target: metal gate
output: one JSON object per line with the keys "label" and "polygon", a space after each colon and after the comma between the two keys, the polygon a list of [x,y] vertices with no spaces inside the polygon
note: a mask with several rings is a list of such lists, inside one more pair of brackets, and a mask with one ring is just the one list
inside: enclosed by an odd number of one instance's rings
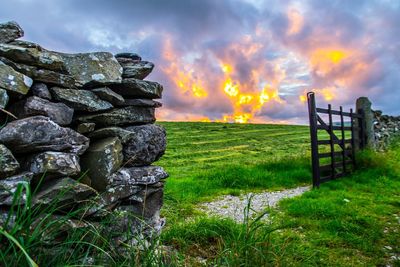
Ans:
{"label": "metal gate", "polygon": [[[341,105],[339,110],[332,110],[330,103],[327,109],[316,107],[315,95],[312,91],[307,94],[309,114],[311,143],[313,181],[313,187],[319,187],[321,183],[342,177],[355,168],[356,164],[355,152],[357,148],[361,149],[365,147],[366,139],[364,134],[365,130],[363,111],[360,110],[355,114],[351,108],[349,112],[344,112]],[[322,135],[319,130],[327,131],[329,139],[320,140]],[[319,114],[326,114],[328,118],[327,122],[323,120]],[[321,159],[326,159],[331,161],[323,165],[321,165]],[[333,116],[339,116],[339,121],[333,122]],[[349,118],[350,120],[346,125],[343,118]],[[346,133],[350,134],[350,138],[346,137]]]}

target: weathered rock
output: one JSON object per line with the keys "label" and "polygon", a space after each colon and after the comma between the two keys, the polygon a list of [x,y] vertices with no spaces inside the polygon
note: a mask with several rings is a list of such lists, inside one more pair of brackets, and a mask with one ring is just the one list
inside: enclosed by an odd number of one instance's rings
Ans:
{"label": "weathered rock", "polygon": [[[26,183],[30,183],[33,176],[33,173],[28,172],[24,172],[24,173],[9,177],[3,180],[0,180],[0,206],[5,205],[10,207],[13,203],[13,198],[15,197],[14,193],[15,193],[17,189],[19,184]],[[19,196],[18,194],[18,204],[22,205],[23,204],[25,203],[26,199],[26,194],[24,189]]]}
{"label": "weathered rock", "polygon": [[119,59],[120,58],[126,58],[134,60],[136,60],[140,61],[141,59],[141,58],[138,54],[134,53],[119,53],[115,55],[115,58]]}
{"label": "weathered rock", "polygon": [[64,88],[54,87],[50,89],[52,94],[55,99],[64,103],[76,110],[81,111],[87,111],[92,112],[105,110],[110,109],[113,107],[109,102],[102,100],[92,92],[87,90],[66,89]]}
{"label": "weathered rock", "polygon": [[8,44],[0,44],[0,56],[8,59],[14,62],[21,63],[42,68],[66,74],[66,69],[63,58],[60,53],[45,50],[41,50],[34,48],[27,48],[19,46]]}
{"label": "weathered rock", "polygon": [[162,167],[156,166],[146,166],[142,167],[134,167],[126,168],[124,167],[120,169],[112,175],[111,174],[110,180],[112,183],[112,185],[149,185],[157,183],[161,180],[167,178],[168,174],[164,170]]}
{"label": "weathered rock", "polygon": [[128,79],[123,79],[121,83],[117,84],[112,84],[108,86],[117,93],[123,96],[131,97],[144,98],[152,99],[157,98],[161,98],[162,96],[163,87],[159,83],[150,81],[145,81],[137,79],[131,78],[126,78]]}
{"label": "weathered rock", "polygon": [[125,99],[125,102],[122,104],[116,106],[130,106],[147,107],[152,107],[157,108],[162,106],[163,105],[159,102],[149,99]]}
{"label": "weathered rock", "polygon": [[87,86],[106,85],[110,83],[116,83],[121,82],[122,68],[118,62],[111,53],[104,52],[97,52],[93,53],[67,54],[62,55],[67,72],[74,77],[77,82],[83,86]]}
{"label": "weathered rock", "polygon": [[103,208],[108,208],[108,207],[116,204],[117,203],[127,199],[133,195],[136,194],[142,190],[143,190],[141,186],[137,185],[127,184],[115,185],[111,184],[107,186],[105,190],[101,195],[102,202],[100,207]]}
{"label": "weathered rock", "polygon": [[132,124],[147,123],[151,123],[155,121],[154,108],[149,108],[139,107],[129,106],[131,107],[119,108],[115,108],[110,111],[99,114],[87,115],[78,116],[76,120],[80,123],[87,122],[92,122],[101,127],[115,126],[120,125]]}
{"label": "weathered rock", "polygon": [[0,130],[0,142],[12,148],[14,153],[25,153],[39,151],[64,151],[78,154],[79,155],[83,153],[89,146],[89,139],[71,129],[61,127],[50,119],[43,116],[35,116],[10,122]]}
{"label": "weathered rock", "polygon": [[[370,100],[366,97],[361,97],[356,100],[356,110],[363,110],[364,115],[363,113],[365,123],[364,127],[365,127],[364,133],[366,141],[366,146],[372,149],[375,149],[375,141],[373,121],[373,113],[371,109],[371,104]],[[355,148],[359,150],[359,144],[356,144]],[[356,129],[358,126],[358,120],[356,120]]]}
{"label": "weathered rock", "polygon": [[7,65],[11,67],[15,70],[29,77],[38,82],[42,82],[51,85],[55,86],[59,86],[69,88],[74,88],[80,85],[75,80],[72,76],[49,70],[14,62],[10,60],[0,56],[0,61],[3,61]]}
{"label": "weathered rock", "polygon": [[96,195],[97,193],[94,189],[84,184],[78,182],[72,179],[67,177],[68,178],[60,178],[52,179],[46,182],[38,193],[34,196],[33,201],[33,205],[41,205],[46,206],[57,202],[56,207],[60,207],[61,210],[69,210],[75,206],[82,204],[88,200],[90,196]]}
{"label": "weathered rock", "polygon": [[18,162],[15,158],[10,150],[5,146],[1,144],[0,145],[0,179],[2,179],[8,176],[15,174],[18,170],[20,166]]}
{"label": "weathered rock", "polygon": [[19,38],[24,36],[24,32],[20,26],[15,22],[13,21],[9,21],[11,22],[1,23],[0,24],[0,43],[7,43]]}
{"label": "weathered rock", "polygon": [[0,56],[4,57],[14,62],[36,67],[40,69],[44,69],[71,76],[79,86],[100,85],[105,85],[109,83],[116,83],[121,82],[122,68],[112,54],[105,52],[85,53],[73,54],[59,53],[46,50],[42,48],[33,48],[33,46],[26,47],[8,44],[0,44]]}
{"label": "weathered rock", "polygon": [[130,131],[135,135],[128,140],[128,141],[124,143],[123,151],[124,157],[124,163],[128,166],[141,166],[148,165],[156,161],[164,154],[166,147],[166,133],[164,128],[160,126],[152,124],[148,125],[144,125],[127,127],[126,130]]}
{"label": "weathered rock", "polygon": [[133,134],[132,132],[119,127],[105,127],[107,128],[102,128],[95,131],[89,134],[89,138],[92,139],[101,139],[109,137],[118,137],[121,141],[123,143],[127,142],[128,140],[134,136],[134,132]]}
{"label": "weathered rock", "polygon": [[121,204],[131,206],[131,211],[135,214],[143,216],[145,218],[152,219],[152,221],[156,221],[159,217],[160,210],[163,204],[163,183],[159,182],[148,187],[129,197],[128,201],[125,201]]}
{"label": "weathered rock", "polygon": [[6,90],[2,89],[0,89],[0,108],[3,108],[4,109],[8,103],[9,99],[9,97]]}
{"label": "weathered rock", "polygon": [[[6,230],[14,228],[16,225],[17,217],[15,214],[11,214],[8,210],[2,209],[0,211],[0,225],[2,225],[2,228]],[[0,194],[1,196],[1,192]]]}
{"label": "weathered rock", "polygon": [[46,84],[42,83],[34,83],[30,89],[31,89],[33,95],[44,99],[51,100],[52,98],[49,90]]}
{"label": "weathered rock", "polygon": [[[130,201],[132,198],[136,200],[140,199],[144,195],[140,193],[149,189],[148,192],[152,190],[152,185],[157,184],[160,180],[168,177],[168,175],[161,167],[153,166],[147,166],[145,167],[121,168],[110,177],[110,183],[107,187],[105,191],[101,194],[102,202],[101,208],[109,206],[122,201]],[[157,189],[159,187],[156,185]]]}
{"label": "weathered rock", "polygon": [[142,80],[148,76],[152,71],[154,67],[154,64],[150,62],[146,61],[138,61],[140,62],[135,62],[124,64],[120,63],[123,67],[123,72],[122,77],[125,78],[133,78]]}
{"label": "weathered rock", "polygon": [[63,176],[74,176],[80,174],[80,169],[79,158],[76,154],[72,153],[55,152],[49,151],[34,155],[28,160],[27,165],[28,170],[36,175],[45,173],[52,176],[56,175]]}
{"label": "weathered rock", "polygon": [[32,48],[36,49],[40,51],[44,50],[41,46],[35,43],[29,41],[23,40],[15,40],[13,41],[8,43],[8,44],[22,47],[27,48]]}
{"label": "weathered rock", "polygon": [[82,133],[80,134],[89,133],[95,130],[95,128],[96,124],[94,123],[82,123],[77,126],[77,132]]}
{"label": "weathered rock", "polygon": [[48,117],[53,121],[60,125],[69,125],[72,121],[74,110],[62,103],[54,103],[36,96],[32,96],[16,103],[10,107],[9,111],[19,118],[24,118],[37,115],[42,115]]}
{"label": "weathered rock", "polygon": [[33,82],[32,79],[16,71],[12,68],[11,67],[6,65],[1,61],[0,62],[0,88],[9,91],[24,95],[27,94]]}
{"label": "weathered rock", "polygon": [[125,102],[124,98],[120,95],[116,93],[110,89],[106,87],[101,87],[103,88],[98,88],[91,90],[94,93],[101,99],[107,101],[112,104],[115,105],[120,105],[124,103]]}
{"label": "weathered rock", "polygon": [[88,174],[91,179],[91,183],[92,187],[99,191],[103,191],[109,183],[109,178],[111,174],[117,170],[121,166],[123,159],[121,141],[117,138],[108,138],[92,143],[86,152],[81,159],[82,171],[88,171]]}

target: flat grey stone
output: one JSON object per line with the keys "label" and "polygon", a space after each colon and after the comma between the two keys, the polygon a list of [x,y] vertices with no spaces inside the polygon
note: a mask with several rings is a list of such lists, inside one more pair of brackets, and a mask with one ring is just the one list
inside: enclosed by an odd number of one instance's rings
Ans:
{"label": "flat grey stone", "polygon": [[134,60],[139,60],[140,62],[141,58],[138,54],[134,53],[130,53],[126,52],[124,53],[119,53],[115,55],[115,58],[119,59],[120,58],[126,58]]}
{"label": "flat grey stone", "polygon": [[121,81],[122,70],[121,66],[112,54],[107,52],[96,52],[92,53],[66,54],[62,54],[63,61],[68,74],[72,76],[77,82],[79,84],[83,86],[97,86],[106,85],[110,83],[117,83]]}
{"label": "flat grey stone", "polygon": [[32,79],[14,70],[14,69],[0,61],[0,89],[4,89],[8,91],[24,95],[27,94],[33,82]]}
{"label": "flat grey stone", "polygon": [[133,61],[132,62],[120,63],[123,67],[123,72],[122,77],[125,78],[133,78],[142,80],[148,76],[152,71],[155,65],[151,62],[145,61],[141,61],[137,62]]}
{"label": "flat grey stone", "polygon": [[44,207],[57,203],[55,206],[61,210],[68,211],[75,207],[79,207],[83,203],[87,202],[90,197],[97,195],[97,192],[92,188],[84,184],[78,182],[70,178],[66,177],[67,178],[57,178],[46,181],[41,188],[41,190],[33,197],[32,204],[34,206],[40,205]]}
{"label": "flat grey stone", "polygon": [[46,151],[62,151],[74,153],[80,155],[86,150],[89,145],[89,139],[69,128],[64,128],[60,126],[47,117],[41,116],[35,116],[14,121],[9,123],[0,129],[0,142],[9,147],[12,147],[14,153],[22,153]]}
{"label": "flat grey stone", "polygon": [[157,108],[162,106],[163,105],[159,102],[149,99],[125,99],[125,102],[116,106],[129,106],[146,107],[152,107]]}
{"label": "flat grey stone", "polygon": [[[19,184],[25,183],[30,184],[31,181],[33,177],[33,173],[27,172],[25,172],[20,174],[6,178],[7,179],[0,180],[0,206],[5,205],[10,207],[13,203],[14,193],[15,193],[17,189]],[[25,204],[26,200],[26,193],[24,189],[18,199],[18,204],[21,205]]]}
{"label": "flat grey stone", "polygon": [[39,69],[44,69],[67,75],[73,78],[77,86],[88,86],[105,85],[109,83],[117,83],[121,81],[122,67],[111,53],[103,52],[85,53],[71,54],[61,53],[45,50],[39,46],[35,48],[32,46],[27,47],[9,44],[0,44],[0,56],[8,59],[16,63],[20,63],[38,68]]}
{"label": "flat grey stone", "polygon": [[100,99],[107,101],[112,104],[115,105],[120,105],[124,103],[125,102],[124,98],[120,95],[116,93],[110,89],[106,87],[101,87],[103,88],[96,88],[92,90],[91,91],[97,95]]}
{"label": "flat grey stone", "polygon": [[145,166],[141,167],[132,167],[128,168],[124,167],[120,169],[112,175],[111,174],[110,180],[112,181],[112,185],[149,185],[157,183],[161,180],[167,178],[168,174],[164,170],[162,167],[156,166]]}
{"label": "flat grey stone", "polygon": [[138,98],[154,99],[161,98],[162,96],[163,87],[159,83],[150,81],[145,81],[137,79],[131,78],[126,78],[128,79],[123,79],[121,83],[111,84],[109,86],[112,90],[121,95],[125,97]]}
{"label": "flat grey stone", "polygon": [[93,112],[111,109],[113,106],[109,102],[102,100],[92,92],[87,90],[67,89],[66,88],[52,87],[50,90],[54,99],[64,103],[71,107],[75,110],[80,111],[86,111]]}
{"label": "flat grey stone", "polygon": [[41,98],[36,96],[32,96],[16,103],[14,105],[10,106],[9,111],[15,115],[19,118],[24,118],[37,115],[42,115],[50,118],[51,120],[60,125],[69,125],[72,121],[74,110],[66,105],[62,103],[53,103],[46,99]]}
{"label": "flat grey stone", "polygon": [[3,61],[7,65],[11,67],[15,70],[31,78],[35,81],[44,83],[55,86],[59,86],[67,88],[74,88],[80,85],[72,76],[54,71],[33,66],[31,66],[21,63],[17,63],[3,57],[0,57],[0,61]]}
{"label": "flat grey stone", "polygon": [[15,45],[7,44],[0,44],[0,56],[8,59],[12,61],[17,63],[21,63],[37,67],[67,74],[66,69],[63,58],[60,53],[32,48],[28,48]]}
{"label": "flat grey stone", "polygon": [[83,115],[76,118],[77,122],[82,123],[87,122],[91,122],[95,123],[98,127],[105,127],[123,125],[132,124],[147,123],[151,123],[155,121],[154,108],[149,108],[129,106],[124,108],[115,108],[109,111],[97,114],[89,115]]}
{"label": "flat grey stone", "polygon": [[19,170],[20,166],[20,165],[12,153],[7,147],[2,144],[0,144],[0,179],[3,179],[14,174]]}
{"label": "flat grey stone", "polygon": [[80,169],[79,158],[76,154],[72,153],[56,152],[50,151],[46,151],[48,152],[43,152],[30,157],[27,163],[28,170],[36,175],[39,174],[47,174],[52,176],[56,175],[63,176],[74,176],[80,174]]}

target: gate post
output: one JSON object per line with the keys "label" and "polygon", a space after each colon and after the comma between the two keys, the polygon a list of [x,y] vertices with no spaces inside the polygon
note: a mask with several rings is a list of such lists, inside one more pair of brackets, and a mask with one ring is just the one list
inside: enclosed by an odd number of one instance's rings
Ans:
{"label": "gate post", "polygon": [[[361,120],[357,120],[356,124],[358,127],[362,127],[361,134],[361,136],[359,136],[359,142],[356,142],[356,150],[358,150],[364,147],[360,147],[360,143],[361,143],[365,144],[366,148],[369,148],[374,149],[375,147],[375,137],[373,125],[373,113],[371,107],[371,103],[367,97],[361,97],[357,99],[356,104],[356,110],[358,113],[363,115],[363,119]],[[361,122],[364,125],[360,125]]]}
{"label": "gate post", "polygon": [[320,183],[320,174],[319,165],[318,148],[318,144],[317,121],[317,115],[315,99],[315,94],[312,92],[308,92],[310,93],[307,93],[308,104],[309,116],[310,130],[311,144],[312,161],[313,177],[313,187],[318,187],[319,189]]}

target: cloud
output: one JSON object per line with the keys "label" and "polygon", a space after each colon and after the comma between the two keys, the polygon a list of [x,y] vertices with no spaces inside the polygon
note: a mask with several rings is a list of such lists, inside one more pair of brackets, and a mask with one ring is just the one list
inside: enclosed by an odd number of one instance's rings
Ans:
{"label": "cloud", "polygon": [[353,1],[339,0],[328,1],[314,0],[303,1],[215,0],[172,0],[166,1],[158,0],[136,1],[122,0],[108,1],[104,0],[70,1],[43,0],[39,2],[31,0],[2,0],[0,12],[0,21],[17,20],[26,31],[26,39],[42,44],[46,48],[68,52],[105,50],[113,52],[129,51],[138,52],[146,60],[154,61],[156,68],[149,78],[160,82],[165,86],[164,106],[159,112],[159,118],[170,120],[220,120],[244,122],[307,122],[307,112],[303,97],[306,91],[313,89],[321,106],[331,102],[334,106],[342,105],[350,109],[357,97],[364,95],[370,97],[375,107],[393,114],[399,113],[400,90],[398,86],[400,79],[400,3],[390,0]]}

